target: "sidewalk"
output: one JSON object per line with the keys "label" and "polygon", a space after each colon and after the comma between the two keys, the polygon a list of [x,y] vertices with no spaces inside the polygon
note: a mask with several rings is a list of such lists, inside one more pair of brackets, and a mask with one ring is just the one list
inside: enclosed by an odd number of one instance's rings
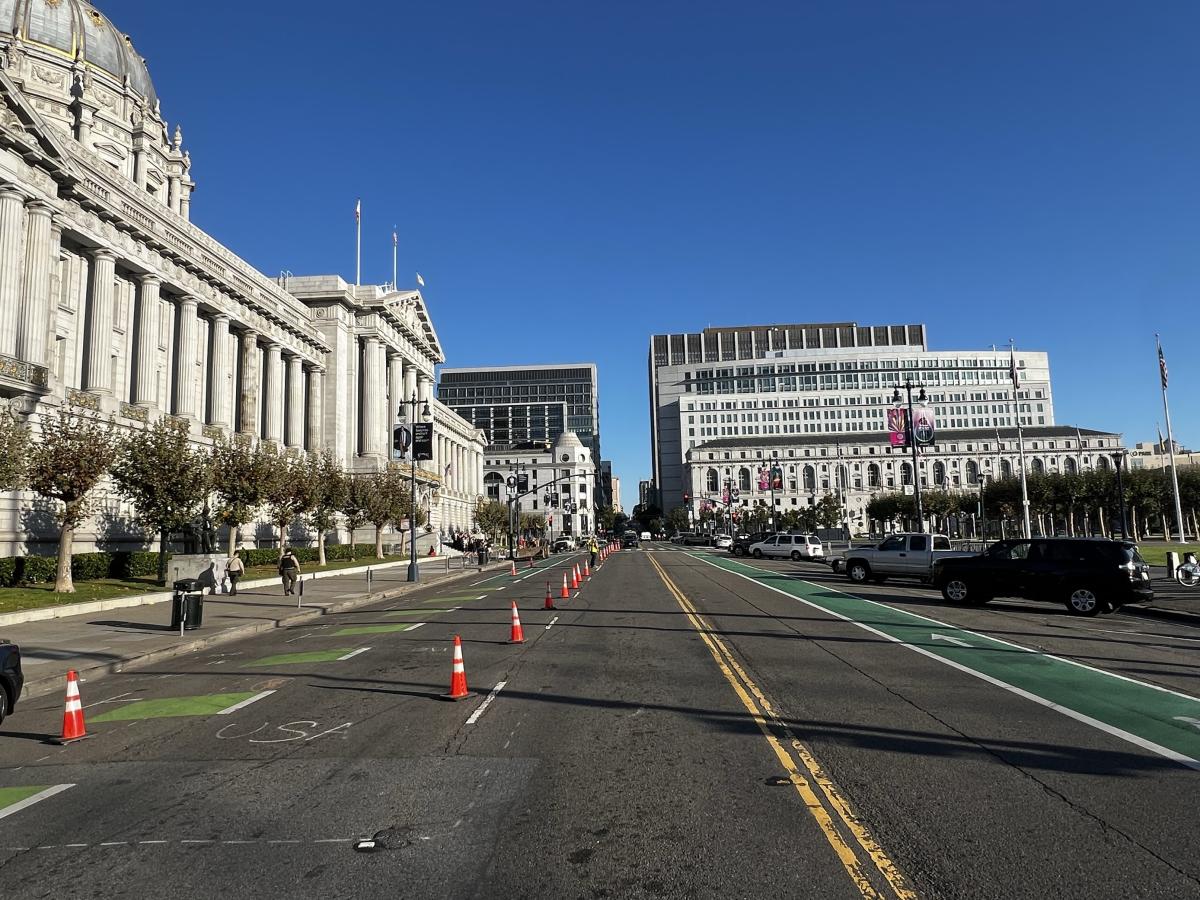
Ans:
{"label": "sidewalk", "polygon": [[1165,567],[1152,566],[1152,585],[1155,592],[1154,602],[1150,605],[1135,605],[1122,607],[1122,612],[1143,617],[1181,622],[1200,627],[1200,587],[1192,588],[1184,587],[1173,579],[1168,579]]}
{"label": "sidewalk", "polygon": [[[0,637],[20,645],[25,682],[22,700],[62,689],[66,671],[73,668],[84,681],[129,668],[144,666],[200,649],[245,638],[259,632],[315,620],[325,615],[402,596],[429,585],[482,577],[476,565],[460,568],[462,562],[456,558],[447,571],[445,557],[422,560],[420,584],[407,584],[407,561],[381,568],[372,566],[370,589],[364,571],[304,581],[303,597],[283,596],[279,578],[259,579],[245,583],[237,596],[205,595],[202,627],[181,635],[170,627],[171,603],[161,603],[0,627]],[[509,564],[499,560],[484,568],[483,573],[497,573]]]}

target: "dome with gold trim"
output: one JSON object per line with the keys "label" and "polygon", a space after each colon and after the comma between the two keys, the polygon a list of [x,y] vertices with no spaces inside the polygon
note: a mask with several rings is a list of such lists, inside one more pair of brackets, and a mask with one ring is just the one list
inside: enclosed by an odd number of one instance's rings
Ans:
{"label": "dome with gold trim", "polygon": [[136,51],[129,36],[123,33],[94,6],[84,0],[0,0],[0,41],[16,39],[31,47],[49,51],[69,64],[79,62],[109,74],[119,82],[128,79],[129,87],[144,99],[152,109],[158,101],[144,60]]}

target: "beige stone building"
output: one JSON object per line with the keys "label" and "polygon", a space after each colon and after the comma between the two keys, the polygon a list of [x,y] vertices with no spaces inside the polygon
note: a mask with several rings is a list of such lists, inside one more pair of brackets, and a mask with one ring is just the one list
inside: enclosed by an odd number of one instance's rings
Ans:
{"label": "beige stone building", "polygon": [[[146,67],[130,38],[85,0],[0,0],[0,400],[37,427],[42,417],[66,402],[114,419],[120,428],[135,428],[166,415],[187,423],[194,440],[202,445],[234,432],[304,453],[329,447],[348,470],[370,473],[387,464],[401,397],[428,401],[435,420],[435,460],[422,465],[419,478],[435,532],[470,528],[476,498],[482,491],[484,435],[438,402],[432,389],[435,367],[445,359],[423,294],[384,286],[352,286],[335,275],[271,280],[188,221],[195,184],[180,127],[166,121]],[[0,496],[0,555],[45,551],[52,530],[39,525],[34,497]],[[141,540],[119,500],[110,495],[82,537],[84,545],[129,546]],[[252,541],[266,529],[247,529],[241,540]]]}

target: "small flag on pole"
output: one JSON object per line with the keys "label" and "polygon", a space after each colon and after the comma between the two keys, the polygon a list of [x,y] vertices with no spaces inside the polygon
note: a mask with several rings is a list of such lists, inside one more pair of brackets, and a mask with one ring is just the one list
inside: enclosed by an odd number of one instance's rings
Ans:
{"label": "small flag on pole", "polygon": [[392,240],[394,248],[398,247],[398,233],[394,228],[392,235]]}
{"label": "small flag on pole", "polygon": [[1015,388],[1019,388],[1020,384],[1020,378],[1015,357],[1015,349],[1010,346],[1010,378]]}
{"label": "small flag on pole", "polygon": [[425,282],[419,272],[416,275],[416,281],[419,287],[425,287]]}
{"label": "small flag on pole", "polygon": [[357,199],[356,203],[355,216],[356,222],[361,222],[361,199]]}
{"label": "small flag on pole", "polygon": [[1160,425],[1159,427],[1156,422],[1156,428],[1158,436],[1158,440],[1160,452],[1161,453],[1165,452],[1166,443],[1163,436]]}
{"label": "small flag on pole", "polygon": [[1160,373],[1161,385],[1164,392],[1168,387],[1168,370],[1161,344],[1158,345],[1158,358]]}

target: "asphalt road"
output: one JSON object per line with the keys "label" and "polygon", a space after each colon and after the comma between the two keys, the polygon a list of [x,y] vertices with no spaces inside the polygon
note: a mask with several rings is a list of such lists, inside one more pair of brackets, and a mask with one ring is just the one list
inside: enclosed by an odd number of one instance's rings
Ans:
{"label": "asphalt road", "polygon": [[[616,555],[568,601],[559,600],[564,557],[551,569],[436,586],[398,603],[349,612],[82,686],[90,739],[62,748],[43,743],[61,724],[61,699],[31,700],[0,727],[0,889],[5,897],[615,897],[1200,897],[1200,838],[1195,827],[1200,770],[1187,765],[1191,725],[1172,716],[1195,702],[1200,630],[1117,615],[1082,621],[1054,607],[1005,602],[967,611],[944,606],[931,591],[887,584],[844,595],[849,584],[808,563],[734,564],[725,555],[651,545]],[[447,703],[454,634],[461,634],[472,699]],[[526,643],[508,644],[512,601],[519,603]],[[559,609],[542,610],[548,581]]]}

